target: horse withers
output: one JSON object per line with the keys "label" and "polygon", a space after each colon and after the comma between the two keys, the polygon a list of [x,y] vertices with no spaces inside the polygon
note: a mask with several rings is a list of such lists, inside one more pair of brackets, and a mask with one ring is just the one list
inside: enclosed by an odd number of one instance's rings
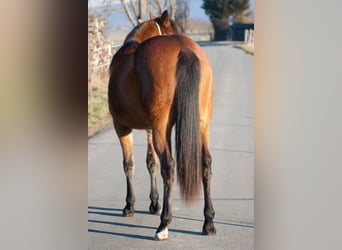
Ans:
{"label": "horse withers", "polygon": [[[150,214],[160,214],[161,207],[158,201],[159,197],[156,180],[159,159],[164,186],[163,207],[160,217],[160,223],[155,236],[157,240],[164,240],[168,238],[168,226],[172,219],[171,206],[171,197],[174,178],[174,167],[177,166],[177,177],[180,189],[180,194],[183,199],[188,204],[197,199],[203,182],[204,200],[204,215],[205,219],[202,232],[206,235],[212,235],[216,232],[213,222],[215,212],[212,204],[210,191],[211,171],[211,156],[209,152],[209,124],[212,113],[212,71],[211,66],[205,54],[199,45],[184,35],[180,34],[179,29],[173,20],[169,18],[167,10],[159,17],[151,16],[150,20],[141,23],[128,34],[122,46],[114,56],[110,68],[110,76],[108,94],[110,112],[113,118],[114,127],[121,144],[123,155],[123,166],[126,177],[127,185],[126,205],[123,210],[123,216],[133,216],[135,199],[132,182],[134,171],[134,164],[132,146],[132,129],[147,129],[147,154],[146,161],[151,180],[150,198],[151,202],[149,209]],[[171,147],[171,130],[175,124],[175,133],[176,164],[172,156]]]}

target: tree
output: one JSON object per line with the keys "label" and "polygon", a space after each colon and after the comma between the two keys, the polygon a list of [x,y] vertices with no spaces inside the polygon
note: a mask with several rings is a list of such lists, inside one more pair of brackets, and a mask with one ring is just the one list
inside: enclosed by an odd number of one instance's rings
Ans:
{"label": "tree", "polygon": [[190,10],[189,11],[188,1],[184,0],[177,0],[176,3],[176,10],[174,19],[178,26],[180,27],[182,32],[185,32],[187,24],[187,22]]}
{"label": "tree", "polygon": [[[168,9],[171,19],[175,19],[177,7],[177,2],[183,0],[126,0],[120,0],[122,6],[129,20],[134,27],[140,22],[144,21],[147,16],[147,10],[153,12],[157,12],[154,14],[162,14],[163,10]],[[103,4],[109,5],[118,1],[112,0],[103,0]],[[108,8],[109,12],[112,8]]]}
{"label": "tree", "polygon": [[[130,22],[131,22],[133,26],[135,26],[144,19],[144,17],[146,13],[147,1],[145,0],[134,1],[132,0],[130,2],[131,8],[129,8],[126,0],[121,0],[121,3],[124,8],[126,14]],[[135,18],[133,16],[134,14]]]}
{"label": "tree", "polygon": [[214,36],[214,40],[226,40],[229,28],[228,20],[229,16],[233,16],[235,20],[240,19],[241,17],[249,14],[249,0],[203,0],[203,3],[201,7],[205,10],[205,12],[209,17],[212,23],[214,30],[215,35]]}

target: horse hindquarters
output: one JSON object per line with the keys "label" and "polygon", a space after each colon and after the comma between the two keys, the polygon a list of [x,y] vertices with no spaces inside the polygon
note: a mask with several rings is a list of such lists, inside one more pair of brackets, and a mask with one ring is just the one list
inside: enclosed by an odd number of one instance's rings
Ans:
{"label": "horse hindquarters", "polygon": [[[171,209],[171,197],[174,178],[174,162],[171,151],[171,128],[176,122],[177,173],[182,197],[189,203],[197,197],[201,188],[202,176],[202,164],[208,157],[207,151],[202,153],[204,147],[201,140],[202,132],[200,128],[200,121],[203,116],[211,116],[206,107],[204,114],[200,107],[202,96],[205,91],[211,88],[211,72],[202,74],[201,70],[203,60],[206,60],[203,52],[199,46],[191,40],[183,36],[163,36],[149,39],[139,47],[136,53],[135,66],[140,89],[141,100],[153,133],[153,145],[159,158],[164,185],[164,194],[163,207],[159,226],[156,233],[157,240],[164,240],[168,238],[168,225],[171,221],[172,216]],[[209,187],[205,206],[209,208],[210,217],[206,216],[204,231],[211,231],[212,220],[213,216]],[[202,81],[206,74],[210,76],[207,81]],[[204,164],[206,169],[210,168],[209,164]],[[210,182],[205,181],[206,185],[210,186]],[[211,91],[206,98],[210,99]],[[208,83],[209,87],[202,88]]]}
{"label": "horse hindquarters", "polygon": [[[183,102],[181,105],[176,105],[183,108],[177,108],[176,141],[179,145],[176,145],[177,151],[177,163],[178,181],[180,184],[181,194],[187,202],[197,196],[199,190],[201,181],[203,182],[204,202],[204,215],[205,219],[202,231],[203,235],[212,235],[216,234],[216,230],[213,221],[215,214],[211,198],[211,175],[212,177],[211,165],[212,159],[209,150],[209,127],[212,111],[212,76],[211,65],[201,49],[198,53],[200,61],[196,55],[189,51],[184,51],[180,53],[177,69],[177,80],[176,103]],[[190,163],[183,159],[183,155],[190,157]],[[188,95],[183,100],[179,100],[179,95]],[[177,135],[177,130],[182,132],[181,136]]]}
{"label": "horse hindquarters", "polygon": [[[157,153],[160,159],[161,167],[161,171],[164,183],[164,199],[160,225],[157,230],[156,237],[159,240],[164,240],[168,238],[168,226],[172,220],[171,204],[172,187],[174,180],[174,162],[171,151],[171,131],[174,121],[176,124],[176,141],[178,182],[180,185],[181,195],[187,202],[191,202],[199,193],[201,186],[201,152],[199,122],[199,96],[200,66],[199,61],[195,54],[188,50],[179,52],[175,69],[176,71],[176,83],[174,90],[174,101],[168,105],[164,105],[165,111],[158,113],[158,118],[153,120],[152,124],[154,145]],[[168,88],[169,86],[165,86],[164,90]]]}

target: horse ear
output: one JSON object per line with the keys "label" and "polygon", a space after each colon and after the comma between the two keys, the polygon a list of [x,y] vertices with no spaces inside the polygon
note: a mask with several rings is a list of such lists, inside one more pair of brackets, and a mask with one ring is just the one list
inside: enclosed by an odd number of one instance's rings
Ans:
{"label": "horse ear", "polygon": [[150,11],[149,14],[151,20],[156,18],[158,17],[154,16]]}
{"label": "horse ear", "polygon": [[168,11],[166,9],[162,14],[160,20],[161,18],[161,24],[167,24],[169,21]]}

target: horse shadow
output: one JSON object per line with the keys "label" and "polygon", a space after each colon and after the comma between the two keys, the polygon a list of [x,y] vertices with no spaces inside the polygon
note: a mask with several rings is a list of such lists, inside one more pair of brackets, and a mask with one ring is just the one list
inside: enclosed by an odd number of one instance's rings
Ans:
{"label": "horse shadow", "polygon": [[[131,228],[152,230],[154,233],[157,229],[157,227],[153,227],[144,225],[139,225],[126,223],[109,221],[103,220],[97,220],[89,219],[87,223],[91,223],[107,225],[111,225],[115,227],[124,227]],[[88,214],[92,214],[108,216],[117,217],[122,217],[122,209],[101,207],[88,206]],[[106,231],[88,228],[88,232],[93,233],[106,234],[116,236],[131,238],[146,240],[155,240],[155,238],[151,236],[132,234],[122,233],[110,231]],[[232,221],[231,222],[223,221],[214,221],[215,224],[219,225],[223,225],[236,227],[240,227],[254,229],[254,224],[236,222]],[[185,234],[194,235],[202,235],[201,232],[185,230],[177,229],[169,229],[170,232]],[[192,218],[179,216],[173,216],[174,219],[181,219],[183,220],[203,222],[203,219]],[[149,212],[141,210],[135,210],[135,214],[140,214],[152,216]]]}
{"label": "horse shadow", "polygon": [[[156,231],[158,227],[153,227],[144,225],[140,225],[125,223],[117,222],[102,220],[98,220],[88,219],[88,223],[92,223],[106,225],[111,225],[115,227],[123,227],[141,229],[146,229]],[[92,214],[108,216],[117,217],[122,217],[122,209],[88,206],[88,214]],[[93,229],[88,227],[88,232],[93,233],[105,234],[110,235],[123,237],[139,239],[144,240],[155,240],[155,238],[151,236],[123,233]],[[200,232],[186,230],[176,229],[169,229],[170,232],[185,234],[196,235],[202,235],[202,233]],[[150,212],[139,210],[135,210],[135,214],[141,214],[155,216],[148,213]],[[98,211],[92,211],[96,209]],[[178,217],[173,217],[176,218]],[[183,219],[185,218],[180,218]]]}

